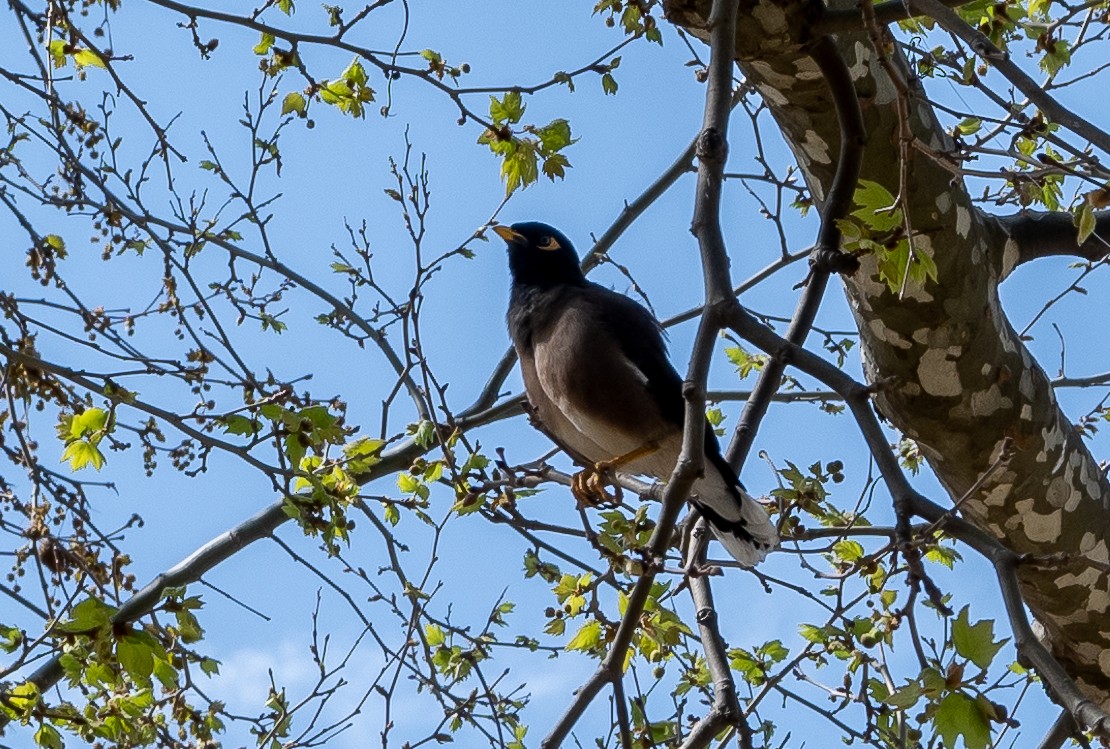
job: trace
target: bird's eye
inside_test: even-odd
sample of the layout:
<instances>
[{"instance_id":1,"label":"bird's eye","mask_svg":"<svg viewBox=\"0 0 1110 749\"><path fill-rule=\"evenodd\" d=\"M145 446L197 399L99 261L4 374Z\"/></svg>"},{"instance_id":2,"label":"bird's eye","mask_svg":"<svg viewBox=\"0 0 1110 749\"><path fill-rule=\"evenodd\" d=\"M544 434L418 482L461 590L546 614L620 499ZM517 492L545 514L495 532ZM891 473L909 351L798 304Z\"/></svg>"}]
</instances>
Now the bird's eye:
<instances>
[{"instance_id":1,"label":"bird's eye","mask_svg":"<svg viewBox=\"0 0 1110 749\"><path fill-rule=\"evenodd\" d=\"M536 245L540 250L547 251L552 251L560 249L562 247L555 238L548 235L543 235L539 240Z\"/></svg>"}]
</instances>

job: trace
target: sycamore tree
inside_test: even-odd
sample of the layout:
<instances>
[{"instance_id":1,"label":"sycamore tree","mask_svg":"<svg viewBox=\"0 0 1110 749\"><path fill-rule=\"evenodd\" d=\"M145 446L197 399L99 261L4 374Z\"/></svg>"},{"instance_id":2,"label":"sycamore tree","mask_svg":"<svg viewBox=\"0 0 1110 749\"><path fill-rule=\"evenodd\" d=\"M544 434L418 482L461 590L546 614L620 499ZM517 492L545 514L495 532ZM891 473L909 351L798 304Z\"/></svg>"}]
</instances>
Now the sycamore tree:
<instances>
[{"instance_id":1,"label":"sycamore tree","mask_svg":"<svg viewBox=\"0 0 1110 749\"><path fill-rule=\"evenodd\" d=\"M696 0L441 5L381 0L354 8L268 0L256 6L152 0L8 0L0 27L0 210L3 232L0 296L0 511L5 577L0 584L0 744L7 746L615 746L1012 746L1110 741L1110 485L1096 455L1110 409L1105 310L1110 141L1105 97L1110 3L1045 0L821 2ZM707 421L781 530L782 546L754 570L725 561L684 501L701 456L688 449L667 483L613 474L610 503L579 507L569 493L572 462L530 425L502 324L508 271L490 226L498 220L549 219L576 238L592 276L651 305L671 332L674 362L686 375L687 445L696 446Z\"/></svg>"}]
</instances>

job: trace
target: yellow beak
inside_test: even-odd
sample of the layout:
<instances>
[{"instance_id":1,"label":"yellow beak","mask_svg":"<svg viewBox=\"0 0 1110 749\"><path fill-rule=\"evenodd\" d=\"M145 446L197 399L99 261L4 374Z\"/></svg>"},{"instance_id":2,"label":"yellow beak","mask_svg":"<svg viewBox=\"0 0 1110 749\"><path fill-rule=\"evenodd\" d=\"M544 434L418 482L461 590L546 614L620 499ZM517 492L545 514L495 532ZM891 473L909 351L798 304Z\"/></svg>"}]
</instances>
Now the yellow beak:
<instances>
[{"instance_id":1,"label":"yellow beak","mask_svg":"<svg viewBox=\"0 0 1110 749\"><path fill-rule=\"evenodd\" d=\"M516 241L523 241L525 237L509 227L504 225L496 225L490 228L504 240L509 243Z\"/></svg>"}]
</instances>

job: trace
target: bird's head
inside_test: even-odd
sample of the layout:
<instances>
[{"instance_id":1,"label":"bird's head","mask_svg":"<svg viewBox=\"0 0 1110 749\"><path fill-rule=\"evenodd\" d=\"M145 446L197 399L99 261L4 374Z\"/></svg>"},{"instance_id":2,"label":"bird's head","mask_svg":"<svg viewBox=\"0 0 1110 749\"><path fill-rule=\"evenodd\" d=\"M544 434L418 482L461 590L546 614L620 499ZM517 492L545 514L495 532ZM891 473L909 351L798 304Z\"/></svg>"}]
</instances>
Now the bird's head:
<instances>
[{"instance_id":1,"label":"bird's head","mask_svg":"<svg viewBox=\"0 0 1110 749\"><path fill-rule=\"evenodd\" d=\"M521 222L510 226L498 225L491 228L509 245L509 264L514 283L533 286L548 287L564 284L579 284L585 281L576 251L568 238L555 228L541 222Z\"/></svg>"}]
</instances>

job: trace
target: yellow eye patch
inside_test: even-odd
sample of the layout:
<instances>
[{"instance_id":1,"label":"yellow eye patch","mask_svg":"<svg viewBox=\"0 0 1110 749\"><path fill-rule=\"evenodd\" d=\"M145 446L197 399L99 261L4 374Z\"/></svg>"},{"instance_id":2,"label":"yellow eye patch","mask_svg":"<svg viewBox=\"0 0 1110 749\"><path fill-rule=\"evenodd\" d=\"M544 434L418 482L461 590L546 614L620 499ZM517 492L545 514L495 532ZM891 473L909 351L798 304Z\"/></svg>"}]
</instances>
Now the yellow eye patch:
<instances>
[{"instance_id":1,"label":"yellow eye patch","mask_svg":"<svg viewBox=\"0 0 1110 749\"><path fill-rule=\"evenodd\" d=\"M553 251L561 249L561 246L555 238L550 236L545 236L540 238L536 245L539 250L548 251Z\"/></svg>"}]
</instances>

